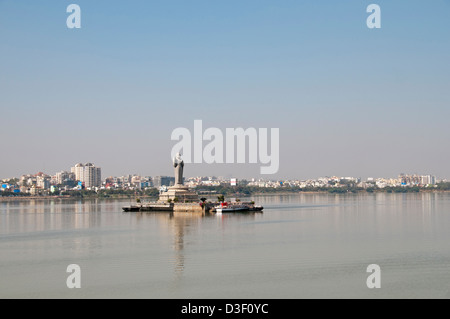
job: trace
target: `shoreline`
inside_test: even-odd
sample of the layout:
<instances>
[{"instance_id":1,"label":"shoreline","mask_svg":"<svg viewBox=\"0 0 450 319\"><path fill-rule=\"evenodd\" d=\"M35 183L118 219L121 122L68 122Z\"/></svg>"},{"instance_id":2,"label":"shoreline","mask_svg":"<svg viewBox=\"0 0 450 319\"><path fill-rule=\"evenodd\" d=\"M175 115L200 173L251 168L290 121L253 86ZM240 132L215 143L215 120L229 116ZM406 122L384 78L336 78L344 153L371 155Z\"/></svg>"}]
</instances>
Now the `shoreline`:
<instances>
[{"instance_id":1,"label":"shoreline","mask_svg":"<svg viewBox=\"0 0 450 319\"><path fill-rule=\"evenodd\" d=\"M368 192L363 191L353 192L348 192L342 193L336 192L336 193L325 191L306 191L296 192L262 193L256 193L248 195L249 196L266 196L287 195L310 194L319 194L338 195L336 196L343 195L369 194L367 195L383 193L381 194L409 194L432 193L449 193L450 191L450 190L421 190L418 192L397 192L399 193L393 192L380 191Z\"/></svg>"},{"instance_id":2,"label":"shoreline","mask_svg":"<svg viewBox=\"0 0 450 319\"><path fill-rule=\"evenodd\" d=\"M78 197L74 197L66 195L64 196L28 196L6 197L0 197L0 202L19 201L43 200L95 200L93 199L108 200L129 199L133 200L134 198L127 195L117 195L109 197L94 196ZM136 198L145 199L154 199L154 196L139 196Z\"/></svg>"},{"instance_id":3,"label":"shoreline","mask_svg":"<svg viewBox=\"0 0 450 319\"><path fill-rule=\"evenodd\" d=\"M420 190L419 192L389 193L384 191L364 192L366 191L339 193L333 193L326 191L311 191L289 192L256 192L252 194L229 194L224 196L231 198L259 196L283 196L294 195L309 194L307 195L316 194L324 195L325 194L338 196L364 194L368 195L381 193L386 194L409 194L432 193L450 193L450 190ZM127 199L134 200L135 198L128 195L116 195L108 197L97 196L75 197L68 195L64 195L60 196L24 196L4 197L0 197L0 202L22 201L43 200L95 200L122 200ZM136 196L142 200L153 199L157 198L157 196ZM208 195L204 195L205 197L209 197Z\"/></svg>"}]
</instances>

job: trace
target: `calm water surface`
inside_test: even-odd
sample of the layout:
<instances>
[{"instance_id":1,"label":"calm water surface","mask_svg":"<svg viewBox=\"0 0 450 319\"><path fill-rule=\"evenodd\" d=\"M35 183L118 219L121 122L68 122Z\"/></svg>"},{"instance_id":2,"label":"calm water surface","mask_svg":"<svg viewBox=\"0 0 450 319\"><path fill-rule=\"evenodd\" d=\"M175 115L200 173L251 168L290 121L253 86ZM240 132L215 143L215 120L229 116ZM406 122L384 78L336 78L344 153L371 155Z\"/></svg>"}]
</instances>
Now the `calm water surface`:
<instances>
[{"instance_id":1,"label":"calm water surface","mask_svg":"<svg viewBox=\"0 0 450 319\"><path fill-rule=\"evenodd\" d=\"M100 200L84 201L48 201L0 202L0 298L450 298L450 194L445 193L404 194L342 195L312 194L253 197L266 208L263 213L208 215L181 213L123 213L120 207L130 205L129 201ZM381 289L368 289L366 284L368 264L378 264L382 268ZM68 264L78 264L81 268L81 289L68 289L66 284Z\"/></svg>"}]
</instances>

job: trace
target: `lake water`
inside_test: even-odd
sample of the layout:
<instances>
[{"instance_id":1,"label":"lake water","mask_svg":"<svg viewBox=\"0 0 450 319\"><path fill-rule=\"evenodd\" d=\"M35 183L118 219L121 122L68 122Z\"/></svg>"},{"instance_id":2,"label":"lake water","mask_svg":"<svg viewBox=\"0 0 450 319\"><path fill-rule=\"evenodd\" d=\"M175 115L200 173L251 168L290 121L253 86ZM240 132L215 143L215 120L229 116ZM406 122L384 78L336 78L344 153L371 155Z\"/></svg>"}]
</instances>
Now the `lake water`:
<instances>
[{"instance_id":1,"label":"lake water","mask_svg":"<svg viewBox=\"0 0 450 319\"><path fill-rule=\"evenodd\" d=\"M266 208L262 213L207 215L184 213L123 213L121 207L131 204L128 200L46 201L0 202L0 298L450 298L450 193L421 193L417 194L366 194L344 195L312 194L252 197ZM81 269L81 289L67 289L66 280L69 275L66 271L69 264L78 264ZM381 289L369 289L365 283L369 274L366 270L369 264L378 264L381 268Z\"/></svg>"}]
</instances>

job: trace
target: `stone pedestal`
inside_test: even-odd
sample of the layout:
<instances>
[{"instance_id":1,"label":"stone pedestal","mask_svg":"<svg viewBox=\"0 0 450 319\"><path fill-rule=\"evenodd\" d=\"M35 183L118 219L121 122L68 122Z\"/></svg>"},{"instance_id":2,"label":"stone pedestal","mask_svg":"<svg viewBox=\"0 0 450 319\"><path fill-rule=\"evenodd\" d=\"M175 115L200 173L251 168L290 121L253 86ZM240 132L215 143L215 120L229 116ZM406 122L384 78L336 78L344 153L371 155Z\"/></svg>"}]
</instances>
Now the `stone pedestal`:
<instances>
[{"instance_id":1,"label":"stone pedestal","mask_svg":"<svg viewBox=\"0 0 450 319\"><path fill-rule=\"evenodd\" d=\"M186 186L178 184L178 185L173 186L169 187L167 191L160 194L159 201L162 202L167 202L170 198L173 202L177 197L179 203L193 202L197 202L199 201L198 194L192 191Z\"/></svg>"}]
</instances>

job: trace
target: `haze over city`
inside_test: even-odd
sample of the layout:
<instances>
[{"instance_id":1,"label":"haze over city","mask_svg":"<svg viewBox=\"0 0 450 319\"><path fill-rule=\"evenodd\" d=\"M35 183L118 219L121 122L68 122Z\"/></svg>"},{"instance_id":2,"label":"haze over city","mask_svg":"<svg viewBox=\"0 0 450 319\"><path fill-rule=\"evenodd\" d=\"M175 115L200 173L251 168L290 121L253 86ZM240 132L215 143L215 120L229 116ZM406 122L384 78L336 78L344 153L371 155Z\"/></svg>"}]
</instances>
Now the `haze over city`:
<instances>
[{"instance_id":1,"label":"haze over city","mask_svg":"<svg viewBox=\"0 0 450 319\"><path fill-rule=\"evenodd\" d=\"M92 162L102 167L103 176L134 174L153 176L172 175L171 156L171 132L178 127L193 129L194 120L202 120L205 127L280 128L280 166L277 174L265 178L303 179L337 175L363 177L397 176L401 172L427 174L449 179L448 157L450 85L449 1L437 1L430 5L423 1L396 2L376 1L382 8L382 29L371 30L365 25L367 1L350 1L331 6L331 2L264 1L193 2L180 1L162 2L134 1L132 7L125 2L97 1L76 1L82 9L82 29L70 30L65 26L67 1L0 1L0 86L1 152L0 179L42 171L50 174L67 169L77 162ZM231 176L239 178L259 177L260 164L203 164L186 166L186 176Z\"/></svg>"}]
</instances>

